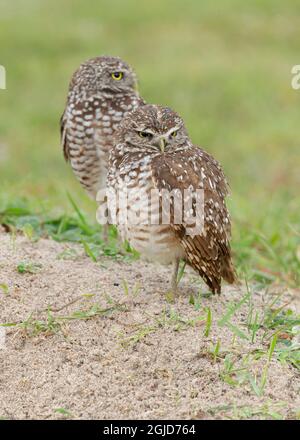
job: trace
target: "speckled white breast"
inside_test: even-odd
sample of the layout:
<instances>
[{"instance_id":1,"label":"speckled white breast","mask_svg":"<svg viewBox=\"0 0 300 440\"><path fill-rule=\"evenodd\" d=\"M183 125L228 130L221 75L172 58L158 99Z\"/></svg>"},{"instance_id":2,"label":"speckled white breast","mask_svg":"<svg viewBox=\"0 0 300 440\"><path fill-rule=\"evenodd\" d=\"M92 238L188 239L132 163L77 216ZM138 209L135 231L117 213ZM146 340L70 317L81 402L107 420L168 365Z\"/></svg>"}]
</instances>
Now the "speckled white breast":
<instances>
[{"instance_id":1,"label":"speckled white breast","mask_svg":"<svg viewBox=\"0 0 300 440\"><path fill-rule=\"evenodd\" d=\"M159 224L159 201L150 203L151 199L150 194L154 188L152 178L152 174L150 160L145 157L140 161L130 165L130 169L126 166L117 171L116 187L118 200L127 200L125 216L118 213L117 220L117 225L122 239L128 241L132 247L140 253L142 257L148 260L168 264L176 259L184 257L184 251L173 231L168 224Z\"/></svg>"},{"instance_id":2,"label":"speckled white breast","mask_svg":"<svg viewBox=\"0 0 300 440\"><path fill-rule=\"evenodd\" d=\"M105 188L106 182L108 159L109 152L113 145L113 136L123 117L129 112L137 108L141 100L133 91L132 94L117 94L114 96L102 94L91 96L85 99L80 100L71 94L69 98L70 102L65 112L65 117L66 137L70 162L75 175L91 197L95 199L98 191Z\"/></svg>"}]
</instances>

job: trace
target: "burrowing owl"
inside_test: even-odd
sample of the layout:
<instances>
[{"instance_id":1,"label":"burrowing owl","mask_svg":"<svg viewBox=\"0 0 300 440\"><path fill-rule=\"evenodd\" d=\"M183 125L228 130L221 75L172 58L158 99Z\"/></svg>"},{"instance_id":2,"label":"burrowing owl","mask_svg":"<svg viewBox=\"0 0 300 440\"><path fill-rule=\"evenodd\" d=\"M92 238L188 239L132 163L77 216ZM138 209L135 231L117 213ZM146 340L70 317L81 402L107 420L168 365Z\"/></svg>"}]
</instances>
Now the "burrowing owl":
<instances>
[{"instance_id":1,"label":"burrowing owl","mask_svg":"<svg viewBox=\"0 0 300 440\"><path fill-rule=\"evenodd\" d=\"M229 215L225 203L225 198L228 192L226 179L218 162L208 153L193 145L189 138L182 119L171 109L153 105L144 105L124 118L116 134L114 146L110 154L107 181L108 190L116 194L115 199L111 198L108 202L108 210L116 213L115 220L123 239L127 239L134 248L148 259L167 263L174 262L174 270L172 278L172 290L176 290L179 259L183 259L198 272L213 293L220 293L222 277L231 284L235 279L235 273L233 268L229 241L231 228ZM182 216L182 221L175 221L175 208L176 198L180 199L179 206L183 207L185 199L189 199L192 222L187 223L186 217ZM175 196L170 199L170 223L162 223L163 203L161 194L172 191ZM188 224L193 225L193 213L202 217L203 221L201 230L187 234ZM129 201L126 220L120 215L119 196L125 193ZM195 195L197 191L203 196L202 211L197 214ZM128 220L133 209L136 209L132 221ZM159 198L152 197L153 189L158 193Z\"/></svg>"},{"instance_id":2,"label":"burrowing owl","mask_svg":"<svg viewBox=\"0 0 300 440\"><path fill-rule=\"evenodd\" d=\"M61 119L61 137L65 159L69 161L76 176L91 197L95 199L99 189L105 188L107 169L108 155L112 145L113 134L125 115L143 103L136 90L137 86L137 80L135 74L128 64L116 57L103 56L90 59L83 63L73 75L70 83L66 107Z\"/></svg>"}]
</instances>

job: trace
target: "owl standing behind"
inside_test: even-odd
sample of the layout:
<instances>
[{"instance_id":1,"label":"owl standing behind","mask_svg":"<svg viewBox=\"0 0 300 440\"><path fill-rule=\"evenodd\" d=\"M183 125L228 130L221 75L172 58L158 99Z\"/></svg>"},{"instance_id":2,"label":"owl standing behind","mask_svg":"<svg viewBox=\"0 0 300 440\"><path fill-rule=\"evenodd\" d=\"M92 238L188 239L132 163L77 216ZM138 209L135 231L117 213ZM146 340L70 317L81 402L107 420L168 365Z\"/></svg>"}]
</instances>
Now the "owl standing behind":
<instances>
[{"instance_id":1,"label":"owl standing behind","mask_svg":"<svg viewBox=\"0 0 300 440\"><path fill-rule=\"evenodd\" d=\"M90 59L83 63L73 75L70 84L66 107L61 119L61 138L65 159L70 162L72 168L78 180L91 197L95 199L98 191L105 187L107 171L108 154L112 146L112 141L115 131L126 114L144 103L136 91L137 85L136 76L132 69L120 58L103 56Z\"/></svg>"},{"instance_id":2,"label":"owl standing behind","mask_svg":"<svg viewBox=\"0 0 300 440\"><path fill-rule=\"evenodd\" d=\"M183 259L198 272L213 293L220 293L222 277L231 284L235 281L235 274L231 259L231 253L229 241L231 229L229 215L224 201L228 193L226 178L218 162L206 152L192 144L189 138L182 119L171 109L153 105L144 105L124 118L116 135L115 145L110 154L107 182L107 188L119 195L129 190L136 198L127 205L129 212L138 206L141 220L149 215L149 204L151 221L147 223L141 222L118 222L118 215L116 219L117 225L123 239L127 239L135 249L148 259L165 263L174 262L174 270L171 282L173 291L176 291L179 259ZM187 225L184 221L179 224L174 221L174 198L171 207L170 224L155 221L162 213L162 207L149 202L151 191L156 190L161 194L163 190L184 192L189 189L193 191L201 190L204 196L202 208L204 222L201 231L193 235L187 234ZM118 206L108 201L108 211L119 213ZM192 204L192 212L196 205Z\"/></svg>"}]
</instances>

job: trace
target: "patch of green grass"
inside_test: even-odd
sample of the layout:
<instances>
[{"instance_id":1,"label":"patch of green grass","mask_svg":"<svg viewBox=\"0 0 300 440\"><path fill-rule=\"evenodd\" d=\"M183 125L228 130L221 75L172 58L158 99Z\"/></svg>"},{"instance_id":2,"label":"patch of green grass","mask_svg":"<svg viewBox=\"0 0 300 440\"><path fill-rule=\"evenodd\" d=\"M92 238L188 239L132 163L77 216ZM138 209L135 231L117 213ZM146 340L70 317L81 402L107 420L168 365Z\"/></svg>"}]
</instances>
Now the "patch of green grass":
<instances>
[{"instance_id":1,"label":"patch of green grass","mask_svg":"<svg viewBox=\"0 0 300 440\"><path fill-rule=\"evenodd\" d=\"M11 322L0 325L6 327L17 327L24 330L25 334L29 336L29 337L33 337L38 335L42 333L47 335L51 335L56 334L62 331L61 324L58 319L54 316L50 310L48 310L47 315L45 319L36 319L31 315L25 320L17 323Z\"/></svg>"},{"instance_id":2,"label":"patch of green grass","mask_svg":"<svg viewBox=\"0 0 300 440\"><path fill-rule=\"evenodd\" d=\"M130 332L126 334L122 333L119 333L119 339L122 346L126 348L130 346L135 345L147 336L151 334L156 332L161 329L171 329L172 331L179 332L189 327L194 327L198 325L203 325L207 324L207 316L201 315L192 318L183 316L177 312L174 308L170 307L166 307L159 316L153 316L144 311L149 323L145 324L138 325Z\"/></svg>"},{"instance_id":3,"label":"patch of green grass","mask_svg":"<svg viewBox=\"0 0 300 440\"><path fill-rule=\"evenodd\" d=\"M201 293L197 293L199 294L195 297L192 295L190 296L189 301L190 304L193 305L195 311L199 311L201 309L202 305L202 300L203 294Z\"/></svg>"},{"instance_id":4,"label":"patch of green grass","mask_svg":"<svg viewBox=\"0 0 300 440\"><path fill-rule=\"evenodd\" d=\"M204 336L207 337L209 336L212 324L212 313L210 307L208 307L207 310L206 324L205 327Z\"/></svg>"},{"instance_id":5,"label":"patch of green grass","mask_svg":"<svg viewBox=\"0 0 300 440\"><path fill-rule=\"evenodd\" d=\"M180 331L180 330L190 326L193 327L206 323L207 326L207 315L199 315L192 318L188 316L182 316L178 311L171 307L169 308L165 308L159 317L154 318L157 323L160 327L167 327L171 326L176 331Z\"/></svg>"},{"instance_id":6,"label":"patch of green grass","mask_svg":"<svg viewBox=\"0 0 300 440\"><path fill-rule=\"evenodd\" d=\"M258 359L251 352L234 354L230 353L226 354L220 370L219 376L221 380L230 385L235 387L238 386L246 386L252 390L258 397L262 397L264 394L265 388L268 378L269 368L271 359L274 352L277 341L277 335L275 335L271 342L267 354L263 351L261 355L267 358L264 366L260 374L253 374L252 369L255 365Z\"/></svg>"},{"instance_id":7,"label":"patch of green grass","mask_svg":"<svg viewBox=\"0 0 300 440\"><path fill-rule=\"evenodd\" d=\"M117 311L126 311L126 305L118 303L111 299L109 307L105 308L96 303L83 307L67 315L56 314L52 311L50 305L47 310L41 310L36 313L40 317L36 317L32 314L25 320L17 322L12 322L0 323L0 326L7 327L15 327L24 330L25 334L30 337L34 337L43 334L48 336L60 333L64 334L63 325L67 322L78 320L88 320L100 316L105 316ZM89 299L92 295L80 295L82 296L72 301L61 309L75 302L80 299Z\"/></svg>"},{"instance_id":8,"label":"patch of green grass","mask_svg":"<svg viewBox=\"0 0 300 440\"><path fill-rule=\"evenodd\" d=\"M68 248L64 250L57 255L57 259L68 260L70 260L78 258L79 255L77 250L74 248Z\"/></svg>"},{"instance_id":9,"label":"patch of green grass","mask_svg":"<svg viewBox=\"0 0 300 440\"><path fill-rule=\"evenodd\" d=\"M233 316L241 307L245 302L249 301L250 295L249 291L238 303L232 302L227 306L227 310L222 318L218 320L218 325L221 327L225 326L236 336L243 339L248 339L248 335L246 335L244 331L241 330L241 328L231 322L231 319Z\"/></svg>"},{"instance_id":10,"label":"patch of green grass","mask_svg":"<svg viewBox=\"0 0 300 440\"><path fill-rule=\"evenodd\" d=\"M131 290L128 285L127 280L123 279L122 281L122 285L124 292L125 296L130 296L133 298L137 297L139 294L141 290L141 286L139 282L135 283Z\"/></svg>"},{"instance_id":11,"label":"patch of green grass","mask_svg":"<svg viewBox=\"0 0 300 440\"><path fill-rule=\"evenodd\" d=\"M0 284L0 289L2 292L3 293L6 295L9 293L9 288L7 284L3 283Z\"/></svg>"},{"instance_id":12,"label":"patch of green grass","mask_svg":"<svg viewBox=\"0 0 300 440\"><path fill-rule=\"evenodd\" d=\"M276 302L279 299L277 295L271 304L267 305L262 314L259 325L262 331L261 338L262 342L273 340L275 336L277 343L273 353L280 361L289 363L294 367L300 370L300 315L295 313L289 309L287 304L276 306Z\"/></svg>"},{"instance_id":13,"label":"patch of green grass","mask_svg":"<svg viewBox=\"0 0 300 440\"><path fill-rule=\"evenodd\" d=\"M240 385L244 382L244 374L241 375L240 373L245 373L243 372L247 371L245 367L240 367L236 366L236 360L233 359L233 355L231 354L227 354L224 359L223 367L220 373L220 379L224 381L226 383L233 386Z\"/></svg>"},{"instance_id":14,"label":"patch of green grass","mask_svg":"<svg viewBox=\"0 0 300 440\"><path fill-rule=\"evenodd\" d=\"M73 416L72 414L68 409L60 407L61 408L56 408L55 407L54 412L70 418L74 417Z\"/></svg>"},{"instance_id":15,"label":"patch of green grass","mask_svg":"<svg viewBox=\"0 0 300 440\"><path fill-rule=\"evenodd\" d=\"M42 269L42 265L40 263L30 262L20 262L17 266L16 268L18 272L18 273L22 274L27 273L34 274L38 272Z\"/></svg>"},{"instance_id":16,"label":"patch of green grass","mask_svg":"<svg viewBox=\"0 0 300 440\"><path fill-rule=\"evenodd\" d=\"M87 217L78 207L68 194L69 200L73 209L73 213L67 214L66 213L56 214L54 212L32 206L26 199L18 199L0 205L0 222L9 232L22 231L29 239L35 239L49 237L59 242L70 242L82 244L85 252L94 262L98 261L99 257L103 255L122 260L129 261L136 259L138 257L136 252L127 245L120 248L117 238L117 234L114 227L110 227L108 244L103 242L101 226L94 222L89 222Z\"/></svg>"},{"instance_id":17,"label":"patch of green grass","mask_svg":"<svg viewBox=\"0 0 300 440\"><path fill-rule=\"evenodd\" d=\"M285 402L274 403L272 402L267 402L260 405L251 405L253 406L245 405L219 405L205 410L213 416L217 414L223 418L227 419L242 420L253 419L253 418L261 420L271 419L280 420L284 419L282 413L285 406Z\"/></svg>"},{"instance_id":18,"label":"patch of green grass","mask_svg":"<svg viewBox=\"0 0 300 440\"><path fill-rule=\"evenodd\" d=\"M220 339L218 339L217 343L216 343L211 352L213 356L214 363L216 363L217 360L219 356L221 346Z\"/></svg>"},{"instance_id":19,"label":"patch of green grass","mask_svg":"<svg viewBox=\"0 0 300 440\"><path fill-rule=\"evenodd\" d=\"M118 336L120 344L123 348L127 348L131 346L134 346L147 336L156 331L157 331L157 327L155 326L148 325L144 325L142 326L138 326L140 327L129 335L125 334L122 332L119 333Z\"/></svg>"},{"instance_id":20,"label":"patch of green grass","mask_svg":"<svg viewBox=\"0 0 300 440\"><path fill-rule=\"evenodd\" d=\"M280 361L283 362L290 364L299 370L300 370L300 343L298 342L291 342L281 341L281 344L278 344L278 347L276 347L275 354ZM297 332L298 336L300 333L299 329L298 328Z\"/></svg>"},{"instance_id":21,"label":"patch of green grass","mask_svg":"<svg viewBox=\"0 0 300 440\"><path fill-rule=\"evenodd\" d=\"M272 360L288 364L297 369L300 369L300 316L290 310L287 303L282 303L282 295L269 296L265 294L268 299L265 304L256 305L253 296L253 291L248 287L247 293L238 301L231 301L223 315L217 322L213 322L209 312L211 308L203 308L206 313L204 336L208 337L211 332L217 331L215 327L225 327L232 335L231 343L224 346L219 338L213 345L204 349L198 354L202 357L207 357L214 364L218 363L219 375L221 380L233 387L246 387L259 397L263 397L269 376ZM190 298L189 303L195 308L195 300Z\"/></svg>"}]
</instances>

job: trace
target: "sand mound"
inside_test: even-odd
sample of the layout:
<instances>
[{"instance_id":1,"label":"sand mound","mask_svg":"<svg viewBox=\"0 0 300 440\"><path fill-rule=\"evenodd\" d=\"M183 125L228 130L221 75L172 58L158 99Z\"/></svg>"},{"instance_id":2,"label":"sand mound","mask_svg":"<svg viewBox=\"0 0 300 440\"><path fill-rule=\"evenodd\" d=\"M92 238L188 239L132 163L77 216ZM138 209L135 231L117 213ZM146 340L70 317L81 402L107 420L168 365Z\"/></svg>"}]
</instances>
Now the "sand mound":
<instances>
[{"instance_id":1,"label":"sand mound","mask_svg":"<svg viewBox=\"0 0 300 440\"><path fill-rule=\"evenodd\" d=\"M197 296L201 285L194 273L188 271L182 281L179 297L174 301L166 294L169 269L139 261L130 263L104 257L96 263L86 256L80 246L42 239L33 243L22 236L15 236L3 233L0 237L0 323L20 323L6 328L6 339L0 347L0 417L10 419L94 418L99 419L153 418L270 418L274 417L295 418L300 406L300 372L290 364L280 362L274 353L270 362L263 394L259 396L250 380L256 377L258 385L267 362L267 352L271 343L267 336L262 342L262 329L258 332L254 343L237 335L236 327L248 335L245 324L249 316L250 303L246 300L230 318L232 328L219 322L234 301L239 302L246 294L245 289L225 287L222 296L208 297ZM270 294L254 292L252 298L255 310L262 311L271 298ZM292 292L287 292L281 301L291 301L290 308L300 311L299 298Z\"/></svg>"}]
</instances>

